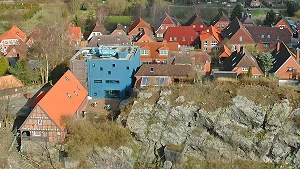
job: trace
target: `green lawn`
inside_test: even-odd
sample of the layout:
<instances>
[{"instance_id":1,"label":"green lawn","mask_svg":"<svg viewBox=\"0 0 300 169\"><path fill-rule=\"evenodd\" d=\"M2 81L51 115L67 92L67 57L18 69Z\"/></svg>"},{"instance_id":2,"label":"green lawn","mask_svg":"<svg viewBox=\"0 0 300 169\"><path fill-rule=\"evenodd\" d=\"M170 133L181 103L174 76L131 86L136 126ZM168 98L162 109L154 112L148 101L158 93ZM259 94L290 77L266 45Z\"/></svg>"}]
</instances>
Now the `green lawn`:
<instances>
[{"instance_id":1,"label":"green lawn","mask_svg":"<svg viewBox=\"0 0 300 169\"><path fill-rule=\"evenodd\" d=\"M269 11L261 10L257 9L259 10L255 10L248 12L252 15L253 19L265 19L266 15L266 13Z\"/></svg>"}]
</instances>

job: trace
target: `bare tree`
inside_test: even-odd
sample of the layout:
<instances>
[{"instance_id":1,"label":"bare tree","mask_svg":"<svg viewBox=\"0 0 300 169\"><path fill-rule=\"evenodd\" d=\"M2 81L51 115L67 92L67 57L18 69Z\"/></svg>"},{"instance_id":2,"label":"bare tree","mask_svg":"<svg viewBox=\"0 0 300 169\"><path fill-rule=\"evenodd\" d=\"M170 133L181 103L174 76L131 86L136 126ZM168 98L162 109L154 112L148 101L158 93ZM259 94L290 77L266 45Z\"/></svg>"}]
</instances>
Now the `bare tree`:
<instances>
[{"instance_id":1,"label":"bare tree","mask_svg":"<svg viewBox=\"0 0 300 169\"><path fill-rule=\"evenodd\" d=\"M35 43L33 44L30 56L32 57L30 58L37 60L37 68L39 71L41 77L41 81L43 84L48 82L49 74L57 65L61 63L67 58L71 57L72 53L72 51L71 44L67 35L66 32L67 27L51 26L40 26L39 29L38 27L39 31L38 37Z\"/></svg>"}]
</instances>

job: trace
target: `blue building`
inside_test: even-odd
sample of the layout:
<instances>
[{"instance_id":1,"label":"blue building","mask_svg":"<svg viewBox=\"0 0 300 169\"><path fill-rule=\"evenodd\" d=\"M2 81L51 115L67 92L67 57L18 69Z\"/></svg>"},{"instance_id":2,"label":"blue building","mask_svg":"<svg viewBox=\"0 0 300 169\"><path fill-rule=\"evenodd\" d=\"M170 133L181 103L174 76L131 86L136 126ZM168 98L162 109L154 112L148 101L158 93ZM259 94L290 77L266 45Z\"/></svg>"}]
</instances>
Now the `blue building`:
<instances>
[{"instance_id":1,"label":"blue building","mask_svg":"<svg viewBox=\"0 0 300 169\"><path fill-rule=\"evenodd\" d=\"M126 98L130 96L132 92L132 88L135 80L134 77L136 70L140 65L140 48L137 46L101 46L99 47L83 47L71 58L70 63L71 70L81 83L88 89L89 95L94 98Z\"/></svg>"}]
</instances>

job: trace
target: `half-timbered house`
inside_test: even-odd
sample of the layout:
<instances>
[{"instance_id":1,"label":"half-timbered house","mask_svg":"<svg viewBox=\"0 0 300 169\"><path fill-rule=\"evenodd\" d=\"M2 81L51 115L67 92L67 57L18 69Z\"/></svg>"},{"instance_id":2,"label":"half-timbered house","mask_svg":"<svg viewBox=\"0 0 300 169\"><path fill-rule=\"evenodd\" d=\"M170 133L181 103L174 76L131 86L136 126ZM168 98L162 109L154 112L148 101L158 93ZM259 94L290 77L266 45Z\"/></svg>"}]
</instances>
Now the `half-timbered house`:
<instances>
[{"instance_id":1,"label":"half-timbered house","mask_svg":"<svg viewBox=\"0 0 300 169\"><path fill-rule=\"evenodd\" d=\"M52 88L46 92L40 92L30 106L32 109L30 113L19 129L21 134L21 141L38 141L55 142L64 141L66 132L66 127L62 121L63 116L74 116L76 117L80 115L87 105L88 99L87 100L88 93L86 90L69 70L52 86Z\"/></svg>"}]
</instances>

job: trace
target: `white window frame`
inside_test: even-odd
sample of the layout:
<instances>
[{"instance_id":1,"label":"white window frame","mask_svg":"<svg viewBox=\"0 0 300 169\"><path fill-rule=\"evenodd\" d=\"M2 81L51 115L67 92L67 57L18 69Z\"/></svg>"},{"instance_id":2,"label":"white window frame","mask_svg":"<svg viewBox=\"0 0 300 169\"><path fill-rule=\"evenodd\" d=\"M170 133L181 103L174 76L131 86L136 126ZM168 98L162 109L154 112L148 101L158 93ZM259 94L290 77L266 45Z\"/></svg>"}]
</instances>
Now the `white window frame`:
<instances>
[{"instance_id":1,"label":"white window frame","mask_svg":"<svg viewBox=\"0 0 300 169\"><path fill-rule=\"evenodd\" d=\"M170 37L169 41L173 41L172 37Z\"/></svg>"},{"instance_id":2,"label":"white window frame","mask_svg":"<svg viewBox=\"0 0 300 169\"><path fill-rule=\"evenodd\" d=\"M186 41L186 39L184 35L182 38L182 41Z\"/></svg>"},{"instance_id":3,"label":"white window frame","mask_svg":"<svg viewBox=\"0 0 300 169\"><path fill-rule=\"evenodd\" d=\"M168 50L159 50L161 56L162 55L168 55Z\"/></svg>"},{"instance_id":4,"label":"white window frame","mask_svg":"<svg viewBox=\"0 0 300 169\"><path fill-rule=\"evenodd\" d=\"M177 37L174 37L174 41L177 41Z\"/></svg>"},{"instance_id":5,"label":"white window frame","mask_svg":"<svg viewBox=\"0 0 300 169\"><path fill-rule=\"evenodd\" d=\"M247 67L242 67L242 71L247 72L249 71L249 68Z\"/></svg>"},{"instance_id":6,"label":"white window frame","mask_svg":"<svg viewBox=\"0 0 300 169\"><path fill-rule=\"evenodd\" d=\"M209 41L204 41L204 46L207 46L208 42Z\"/></svg>"},{"instance_id":7,"label":"white window frame","mask_svg":"<svg viewBox=\"0 0 300 169\"><path fill-rule=\"evenodd\" d=\"M34 131L33 134L35 136L41 136L41 131Z\"/></svg>"},{"instance_id":8,"label":"white window frame","mask_svg":"<svg viewBox=\"0 0 300 169\"><path fill-rule=\"evenodd\" d=\"M242 36L240 36L239 39L240 42L244 41L243 40Z\"/></svg>"},{"instance_id":9,"label":"white window frame","mask_svg":"<svg viewBox=\"0 0 300 169\"><path fill-rule=\"evenodd\" d=\"M217 41L213 41L215 40L211 41L211 45L214 46L218 45L217 44Z\"/></svg>"},{"instance_id":10,"label":"white window frame","mask_svg":"<svg viewBox=\"0 0 300 169\"><path fill-rule=\"evenodd\" d=\"M141 55L148 55L149 54L149 50L141 50L140 54L141 52Z\"/></svg>"}]
</instances>

